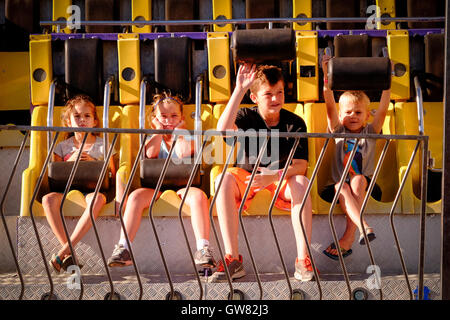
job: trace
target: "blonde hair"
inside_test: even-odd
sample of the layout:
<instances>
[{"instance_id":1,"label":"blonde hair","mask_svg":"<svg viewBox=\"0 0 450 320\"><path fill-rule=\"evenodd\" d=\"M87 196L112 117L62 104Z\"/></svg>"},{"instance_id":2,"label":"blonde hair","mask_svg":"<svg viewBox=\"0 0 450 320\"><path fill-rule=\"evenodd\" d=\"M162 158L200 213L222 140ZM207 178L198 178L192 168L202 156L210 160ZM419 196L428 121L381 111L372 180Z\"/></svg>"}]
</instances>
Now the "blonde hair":
<instances>
[{"instance_id":1,"label":"blonde hair","mask_svg":"<svg viewBox=\"0 0 450 320\"><path fill-rule=\"evenodd\" d=\"M351 91L346 91L340 96L339 101L339 105L345 104L348 103L361 103L365 105L366 109L368 109L370 102L370 100L368 96L362 91L353 90Z\"/></svg>"},{"instance_id":2,"label":"blonde hair","mask_svg":"<svg viewBox=\"0 0 450 320\"><path fill-rule=\"evenodd\" d=\"M181 114L183 111L183 103L181 99L178 95L173 95L169 92L164 91L161 93L155 94L153 98L152 106L151 111L147 116L147 119L150 124L151 122L151 118L154 114L158 105L164 102L174 103L179 105Z\"/></svg>"},{"instance_id":3,"label":"blonde hair","mask_svg":"<svg viewBox=\"0 0 450 320\"><path fill-rule=\"evenodd\" d=\"M256 74L255 79L253 83L250 88L251 93L255 93L259 90L260 86L268 82L272 87L273 86L280 81L282 81L284 86L284 80L283 75L281 69L275 66L269 65L259 65L256 70Z\"/></svg>"},{"instance_id":4,"label":"blonde hair","mask_svg":"<svg viewBox=\"0 0 450 320\"><path fill-rule=\"evenodd\" d=\"M96 124L95 128L100 128L100 123L95 106L91 98L86 95L80 94L75 96L67 101L65 107L62 112L61 117L62 124L66 127L70 127L70 117L76 105L82 102L88 103L91 107L94 118L96 120ZM74 135L74 132L68 132L63 135L64 140ZM100 134L98 133L92 133L92 135L97 136Z\"/></svg>"}]
</instances>

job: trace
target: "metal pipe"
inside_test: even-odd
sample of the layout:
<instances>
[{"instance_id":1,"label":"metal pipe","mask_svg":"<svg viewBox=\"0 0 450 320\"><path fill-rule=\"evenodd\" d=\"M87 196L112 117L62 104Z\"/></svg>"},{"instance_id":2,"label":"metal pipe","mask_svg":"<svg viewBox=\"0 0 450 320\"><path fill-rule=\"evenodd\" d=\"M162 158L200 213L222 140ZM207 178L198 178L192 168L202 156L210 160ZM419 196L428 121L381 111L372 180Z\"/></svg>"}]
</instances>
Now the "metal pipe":
<instances>
[{"instance_id":1,"label":"metal pipe","mask_svg":"<svg viewBox=\"0 0 450 320\"><path fill-rule=\"evenodd\" d=\"M423 300L424 279L424 270L425 248L425 238L426 218L427 196L427 190L428 168L428 139L422 140L422 165L421 169L422 173L421 186L421 206L419 236L420 241L419 248L419 260L418 271L419 275L418 294L418 299Z\"/></svg>"},{"instance_id":2,"label":"metal pipe","mask_svg":"<svg viewBox=\"0 0 450 320\"><path fill-rule=\"evenodd\" d=\"M54 106L55 96L56 78L51 82L50 86L48 100L47 121L47 126L49 127L53 127L53 122ZM47 145L47 149L48 151L50 144L51 139L52 141L52 133L49 129L48 134Z\"/></svg>"},{"instance_id":3,"label":"metal pipe","mask_svg":"<svg viewBox=\"0 0 450 320\"><path fill-rule=\"evenodd\" d=\"M110 285L111 293L108 299L112 300L114 296L114 287L111 275L108 266L104 253L99 236L95 221L95 218L93 214L93 207L104 179L107 169L109 166L110 161L115 144L117 140L118 134L115 134L112 141L111 146L109 149L107 157L104 160L104 164L95 189L93 199L90 204L89 208L89 212L92 225L94 231L104 265Z\"/></svg>"},{"instance_id":4,"label":"metal pipe","mask_svg":"<svg viewBox=\"0 0 450 320\"><path fill-rule=\"evenodd\" d=\"M256 277L260 293L260 301L263 297L263 290L261 282L257 268L248 239L243 219L242 220L242 215L245 203L248 197L251 187L253 181L260 164L262 157L266 150L269 141L269 137L267 136L262 147L261 147L249 181L243 196L241 200L241 203L238 211L240 224L243 232L244 237L248 250Z\"/></svg>"},{"instance_id":5,"label":"metal pipe","mask_svg":"<svg viewBox=\"0 0 450 320\"><path fill-rule=\"evenodd\" d=\"M225 19L185 20L156 20L134 21L82 21L76 22L82 26L141 26L152 25L150 26L167 25L171 26L178 25L207 25L240 24L244 24L281 23L309 23L313 22L320 23L333 22L340 23L338 22L346 23L350 22L359 23L366 23L368 18L360 17L313 17L311 18L263 18L241 19ZM445 21L445 17L378 17L374 19L377 21L389 23L394 22L441 22ZM40 26L67 25L67 21L40 21Z\"/></svg>"},{"instance_id":6,"label":"metal pipe","mask_svg":"<svg viewBox=\"0 0 450 320\"><path fill-rule=\"evenodd\" d=\"M77 261L76 254L72 244L65 220L63 212L63 208L66 198L71 186L76 172L78 168L81 157L82 152L78 152L78 154L70 172L63 195L60 205L59 211L61 220L62 222L63 228L67 241L74 263L77 267L79 265ZM80 291L79 300L83 300L82 299L84 291L84 287L82 282L81 273L80 274ZM80 146L80 150L83 150L89 133L85 133L82 142Z\"/></svg>"},{"instance_id":7,"label":"metal pipe","mask_svg":"<svg viewBox=\"0 0 450 320\"><path fill-rule=\"evenodd\" d=\"M349 294L349 300L352 300L352 293L348 275L344 261L336 232L334 225L333 218L332 220L333 211L337 203L340 193L342 187L344 183L350 168L352 162L356 153L358 143L360 139L358 138L355 142L355 146L352 150L339 182L338 187L335 193L329 212L329 222L331 229L335 245L339 258L340 263L344 276Z\"/></svg>"},{"instance_id":8,"label":"metal pipe","mask_svg":"<svg viewBox=\"0 0 450 320\"><path fill-rule=\"evenodd\" d=\"M378 177L380 170L385 158L389 146L391 141L387 139L381 154L373 175L370 183L362 204L360 211L360 225L363 226L363 214L364 216L366 206L370 197L376 181ZM372 252L365 228L362 228L366 246L367 246L369 257L371 261L371 265L374 266L376 265ZM378 277L376 277L377 284L379 288L380 300L384 299L380 283L378 283Z\"/></svg>"},{"instance_id":9,"label":"metal pipe","mask_svg":"<svg viewBox=\"0 0 450 320\"><path fill-rule=\"evenodd\" d=\"M148 81L146 77L145 77L141 80L140 89L139 112L139 129L145 129L145 117L146 97L146 86ZM139 137L139 143L142 143L143 134L142 136L142 133ZM141 159L145 159L145 153L141 153Z\"/></svg>"},{"instance_id":10,"label":"metal pipe","mask_svg":"<svg viewBox=\"0 0 450 320\"><path fill-rule=\"evenodd\" d=\"M153 194L151 202L149 206L149 217L151 224L155 237L159 251L170 287L170 298L173 299L174 295L174 289L172 280L167 265L159 238L155 225L153 217L153 208L157 198L166 173L168 165L172 157L176 143L178 138L178 134L174 134L175 136L167 158L166 159L156 186Z\"/></svg>"},{"instance_id":11,"label":"metal pipe","mask_svg":"<svg viewBox=\"0 0 450 320\"><path fill-rule=\"evenodd\" d=\"M124 222L122 213L125 200L131 187L132 182L136 172L140 158L140 156L143 151L145 147L145 141L147 136L148 135L144 134L144 138L140 144L140 147L137 154L128 179L119 207L119 218L121 225L128 247L131 259L132 260L140 291L138 300L141 300L143 295L143 288L142 283L134 255L132 248L131 242L129 239L128 233Z\"/></svg>"},{"instance_id":12,"label":"metal pipe","mask_svg":"<svg viewBox=\"0 0 450 320\"><path fill-rule=\"evenodd\" d=\"M424 135L424 122L423 101L423 96L421 87L418 76L414 76L414 82L416 94L417 114L418 118L419 130L419 135Z\"/></svg>"},{"instance_id":13,"label":"metal pipe","mask_svg":"<svg viewBox=\"0 0 450 320\"><path fill-rule=\"evenodd\" d=\"M230 293L229 297L232 297L234 292L232 283L228 267L224 258L223 250L222 250L215 225L213 217L213 210L217 197L217 195L221 187L223 179L228 167L234 152L235 147L237 142L237 138L238 137L234 136L233 143L229 152L217 186L209 208L209 213L211 226L214 234L217 246L219 250L220 257L223 259L224 268L228 284L230 289Z\"/></svg>"},{"instance_id":14,"label":"metal pipe","mask_svg":"<svg viewBox=\"0 0 450 320\"><path fill-rule=\"evenodd\" d=\"M289 279L289 275L283 258L280 245L277 237L275 228L273 222L272 215L273 207L281 189L282 182L286 175L289 166L293 158L296 149L300 141L297 137L288 157L285 167L280 178L280 182L277 187L271 202L268 213L269 220L276 246L283 269L290 293L290 300L292 300L293 292L291 284ZM299 213L301 219L302 212Z\"/></svg>"},{"instance_id":15,"label":"metal pipe","mask_svg":"<svg viewBox=\"0 0 450 320\"><path fill-rule=\"evenodd\" d=\"M202 129L201 110L202 98L203 80L203 76L201 75L197 77L196 86L195 106L194 125L194 130L197 131L201 131ZM197 155L197 153L200 147L201 143L201 136L199 135L195 137L195 155Z\"/></svg>"},{"instance_id":16,"label":"metal pipe","mask_svg":"<svg viewBox=\"0 0 450 320\"><path fill-rule=\"evenodd\" d=\"M320 169L324 157L329 144L329 139L326 140L322 148L317 161L310 180L300 207L300 212L302 212L304 207L306 203L307 197L309 196L312 186L313 185L319 169ZM322 300L323 296L320 281L319 274L316 267L315 262L310 245L307 238L303 222L300 215L299 219L302 231L307 248L313 270L315 278L316 279L319 293L319 300Z\"/></svg>"},{"instance_id":17,"label":"metal pipe","mask_svg":"<svg viewBox=\"0 0 450 320\"><path fill-rule=\"evenodd\" d=\"M22 301L25 287L24 286L24 282L21 270L16 256L15 251L5 218L4 209L5 202L7 194L9 190L20 159L23 153L27 139L29 135L29 131L26 131L15 160L13 166L12 170L4 191L0 205L0 211L4 227L8 242L14 261L16 268L21 284L21 290L18 299Z\"/></svg>"},{"instance_id":18,"label":"metal pipe","mask_svg":"<svg viewBox=\"0 0 450 320\"><path fill-rule=\"evenodd\" d=\"M400 196L405 184L414 160L420 145L420 141L418 141L414 150L410 158L407 168L403 177L391 208L390 215L390 221L391 227L398 252L402 268L405 278L410 296L410 300L413 300L413 295L411 287L408 278L408 274L401 249L396 230L394 222L394 211L400 198Z\"/></svg>"},{"instance_id":19,"label":"metal pipe","mask_svg":"<svg viewBox=\"0 0 450 320\"><path fill-rule=\"evenodd\" d=\"M201 164L202 153L208 139L205 139L201 147L195 160L194 166L191 171L189 179L185 189L185 192L182 198L179 208L178 215L187 248L194 270L200 290L199 300L202 300L203 296L203 289L200 278L198 274L195 262L194 257L190 248L189 242L183 220L182 215L182 210L190 188L192 184L196 174Z\"/></svg>"},{"instance_id":20,"label":"metal pipe","mask_svg":"<svg viewBox=\"0 0 450 320\"><path fill-rule=\"evenodd\" d=\"M109 128L109 115L110 97L111 89L113 84L114 78L113 76L110 76L105 84L104 89L103 110L103 128ZM104 144L104 159L106 159L109 147L109 139L108 134L104 134L103 138Z\"/></svg>"},{"instance_id":21,"label":"metal pipe","mask_svg":"<svg viewBox=\"0 0 450 320\"><path fill-rule=\"evenodd\" d=\"M49 149L43 166L35 186L31 201L30 200L29 207L30 216L32 223L33 227L37 240L38 245L44 265L49 282L50 285L49 300L52 298L53 294L54 287L52 279L48 265L46 259L39 234L34 217L33 208L33 204L36 198L49 163L51 157L58 137L60 132L56 132Z\"/></svg>"}]
</instances>

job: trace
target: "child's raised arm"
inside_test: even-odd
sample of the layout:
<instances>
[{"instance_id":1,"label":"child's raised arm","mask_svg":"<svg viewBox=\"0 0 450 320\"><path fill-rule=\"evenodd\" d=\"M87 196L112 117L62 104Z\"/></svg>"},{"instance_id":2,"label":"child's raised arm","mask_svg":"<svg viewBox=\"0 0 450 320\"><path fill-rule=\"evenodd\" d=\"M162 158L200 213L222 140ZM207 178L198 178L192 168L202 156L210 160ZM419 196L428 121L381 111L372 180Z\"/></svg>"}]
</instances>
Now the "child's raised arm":
<instances>
[{"instance_id":1,"label":"child's raised arm","mask_svg":"<svg viewBox=\"0 0 450 320\"><path fill-rule=\"evenodd\" d=\"M326 106L327 112L327 118L328 128L330 132L334 132L333 131L339 123L339 119L334 98L333 91L329 89L328 82L328 63L331 57L325 54L322 59L322 66L324 77L323 94Z\"/></svg>"},{"instance_id":2,"label":"child's raised arm","mask_svg":"<svg viewBox=\"0 0 450 320\"><path fill-rule=\"evenodd\" d=\"M382 92L382 97L381 95L380 103L372 122L372 126L374 130L376 133L380 133L389 107L390 101L390 95L391 91L392 90L388 89Z\"/></svg>"},{"instance_id":3,"label":"child's raised arm","mask_svg":"<svg viewBox=\"0 0 450 320\"><path fill-rule=\"evenodd\" d=\"M250 87L254 80L256 75L256 65L249 64L245 63L239 67L236 79L236 86L225 109L219 119L217 125L217 130L221 131L230 130L236 130L235 122L238 109L241 102L245 94Z\"/></svg>"}]
</instances>

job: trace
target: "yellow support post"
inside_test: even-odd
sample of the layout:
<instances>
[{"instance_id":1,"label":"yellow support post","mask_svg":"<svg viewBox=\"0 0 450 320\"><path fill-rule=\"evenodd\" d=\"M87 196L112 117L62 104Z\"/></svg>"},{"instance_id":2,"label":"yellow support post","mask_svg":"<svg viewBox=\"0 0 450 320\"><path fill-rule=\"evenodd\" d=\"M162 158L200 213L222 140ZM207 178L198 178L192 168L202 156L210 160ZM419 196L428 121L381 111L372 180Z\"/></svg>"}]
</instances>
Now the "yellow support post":
<instances>
[{"instance_id":1,"label":"yellow support post","mask_svg":"<svg viewBox=\"0 0 450 320\"><path fill-rule=\"evenodd\" d=\"M312 16L312 4L311 0L293 0L293 18L311 18ZM312 24L310 23L294 23L294 27L293 25L294 30L312 30Z\"/></svg>"},{"instance_id":2,"label":"yellow support post","mask_svg":"<svg viewBox=\"0 0 450 320\"><path fill-rule=\"evenodd\" d=\"M318 76L318 33L315 31L296 31L297 55L296 62L297 86L297 101L316 101L319 99Z\"/></svg>"},{"instance_id":3,"label":"yellow support post","mask_svg":"<svg viewBox=\"0 0 450 320\"><path fill-rule=\"evenodd\" d=\"M121 104L131 104L139 102L139 93L141 77L140 58L140 51L139 34L119 34L117 43L118 47L119 75L119 86L120 100Z\"/></svg>"},{"instance_id":4,"label":"yellow support post","mask_svg":"<svg viewBox=\"0 0 450 320\"><path fill-rule=\"evenodd\" d=\"M46 105L48 102L49 91L51 83L53 79L52 64L51 35L30 35L30 68L31 90L31 100L33 105Z\"/></svg>"},{"instance_id":5,"label":"yellow support post","mask_svg":"<svg viewBox=\"0 0 450 320\"><path fill-rule=\"evenodd\" d=\"M407 30L389 30L387 33L387 43L389 56L394 65L396 75L392 77L391 92L391 100L408 100L410 97L410 72L409 49L409 35Z\"/></svg>"},{"instance_id":6,"label":"yellow support post","mask_svg":"<svg viewBox=\"0 0 450 320\"><path fill-rule=\"evenodd\" d=\"M232 19L232 5L231 0L212 0L213 12L213 20L228 19ZM214 25L214 31L229 32L233 31L232 30L232 26L231 24L227 24L225 25Z\"/></svg>"},{"instance_id":7,"label":"yellow support post","mask_svg":"<svg viewBox=\"0 0 450 320\"><path fill-rule=\"evenodd\" d=\"M152 20L152 0L132 0L132 20L135 21L145 20L148 21ZM149 33L152 31L150 25L140 26L136 25L132 26L132 33Z\"/></svg>"},{"instance_id":8,"label":"yellow support post","mask_svg":"<svg viewBox=\"0 0 450 320\"><path fill-rule=\"evenodd\" d=\"M377 18L384 16L394 18L392 17L396 17L395 2L395 0L376 0L377 10ZM396 29L396 27L395 22L385 23L380 22L382 21L378 21L377 24L377 29Z\"/></svg>"},{"instance_id":9,"label":"yellow support post","mask_svg":"<svg viewBox=\"0 0 450 320\"><path fill-rule=\"evenodd\" d=\"M72 14L71 10L67 10L72 4L72 0L53 0L52 15L52 21L68 21L69 18ZM68 27L67 26L64 28L60 27L60 32L63 33L70 33L73 31ZM53 29L52 27L53 32L57 32L58 28L58 26L53 26Z\"/></svg>"},{"instance_id":10,"label":"yellow support post","mask_svg":"<svg viewBox=\"0 0 450 320\"><path fill-rule=\"evenodd\" d=\"M209 97L211 102L223 102L228 100L231 94L230 81L229 49L229 36L227 32L217 32L213 33L208 33L207 37L208 57L209 88Z\"/></svg>"}]
</instances>

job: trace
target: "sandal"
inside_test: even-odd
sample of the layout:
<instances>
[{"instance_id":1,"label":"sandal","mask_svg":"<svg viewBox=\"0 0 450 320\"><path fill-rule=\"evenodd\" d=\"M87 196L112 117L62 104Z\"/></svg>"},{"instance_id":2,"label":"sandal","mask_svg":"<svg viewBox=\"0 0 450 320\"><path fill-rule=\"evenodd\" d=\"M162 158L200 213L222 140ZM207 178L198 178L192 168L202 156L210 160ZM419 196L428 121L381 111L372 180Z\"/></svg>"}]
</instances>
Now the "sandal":
<instances>
[{"instance_id":1,"label":"sandal","mask_svg":"<svg viewBox=\"0 0 450 320\"><path fill-rule=\"evenodd\" d=\"M367 236L369 242L370 242L376 239L376 236L374 232L373 231L369 233L367 233ZM359 243L360 245L364 245L366 244L364 236L364 234L360 234ZM366 233L367 231L368 230L373 228L366 228Z\"/></svg>"},{"instance_id":2,"label":"sandal","mask_svg":"<svg viewBox=\"0 0 450 320\"><path fill-rule=\"evenodd\" d=\"M337 254L333 254L327 251L328 248L332 249L336 249L335 243L333 242L332 242L327 249L322 252L328 257L334 260L339 260L339 255ZM341 247L340 248L342 255L342 257L345 258L353 253L351 248L347 250Z\"/></svg>"},{"instance_id":3,"label":"sandal","mask_svg":"<svg viewBox=\"0 0 450 320\"><path fill-rule=\"evenodd\" d=\"M53 253L51 260L49 261L49 265L54 269L56 273L60 273L60 272L63 267L63 262L58 255L54 254Z\"/></svg>"},{"instance_id":4,"label":"sandal","mask_svg":"<svg viewBox=\"0 0 450 320\"><path fill-rule=\"evenodd\" d=\"M68 267L75 265L73 261L73 259L72 255L69 255L65 257L62 262L62 269L65 271L67 271ZM84 266L82 264L78 264L78 266L80 269Z\"/></svg>"}]
</instances>

